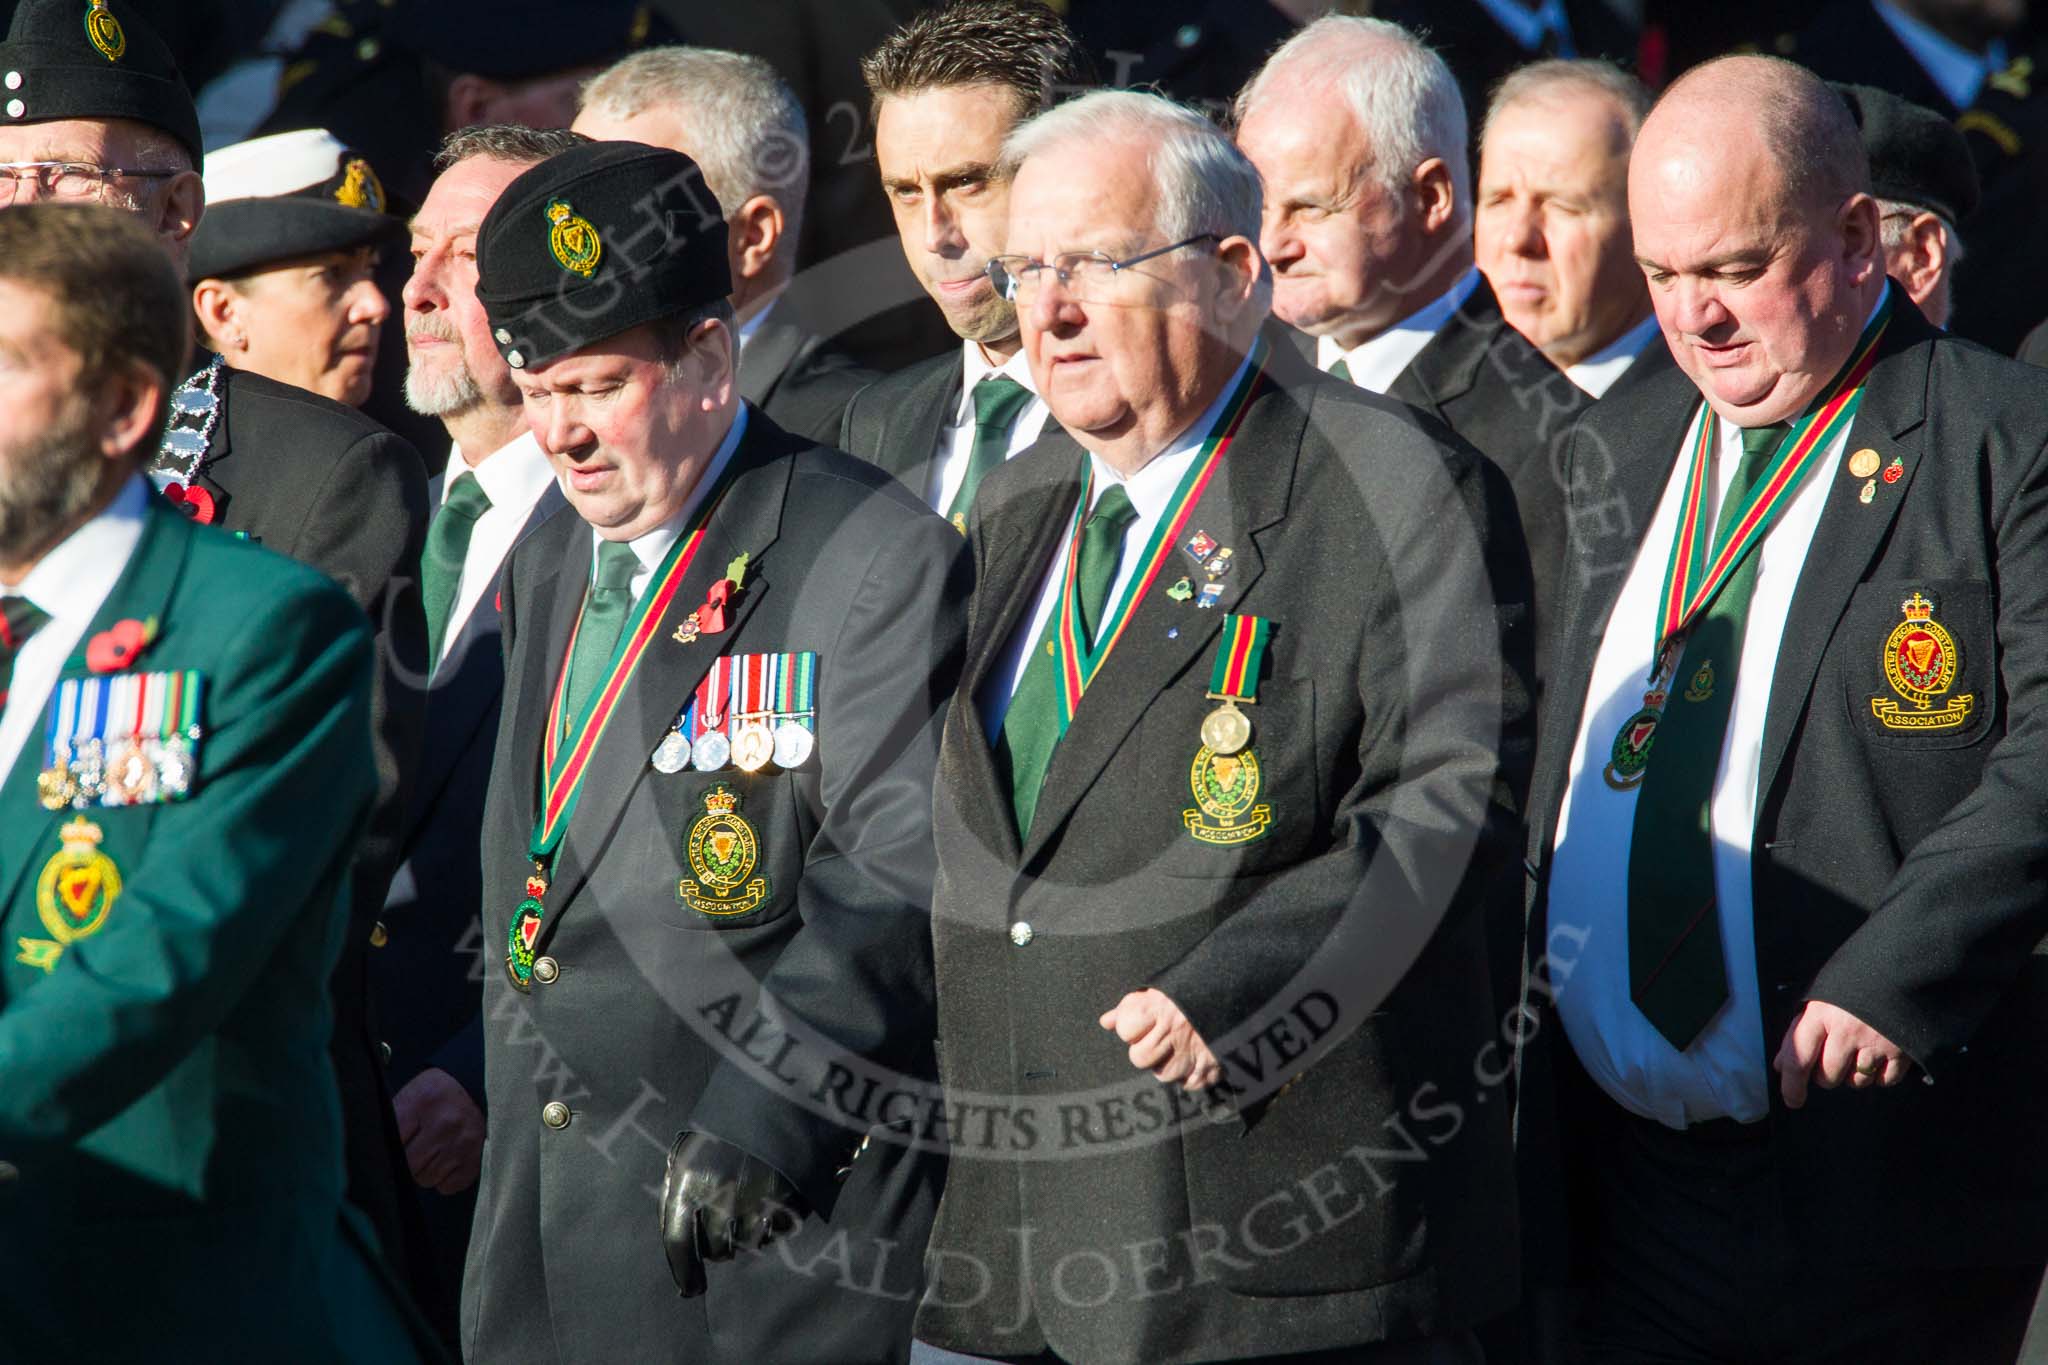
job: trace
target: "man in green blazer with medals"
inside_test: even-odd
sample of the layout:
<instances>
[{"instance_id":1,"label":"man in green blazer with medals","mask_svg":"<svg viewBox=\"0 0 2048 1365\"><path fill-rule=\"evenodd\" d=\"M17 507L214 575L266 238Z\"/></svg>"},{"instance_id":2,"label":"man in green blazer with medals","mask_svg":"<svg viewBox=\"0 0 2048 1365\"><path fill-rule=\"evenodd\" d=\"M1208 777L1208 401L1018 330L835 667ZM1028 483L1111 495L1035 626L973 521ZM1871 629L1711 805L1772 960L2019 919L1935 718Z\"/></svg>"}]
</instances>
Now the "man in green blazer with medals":
<instances>
[{"instance_id":1,"label":"man in green blazer with medals","mask_svg":"<svg viewBox=\"0 0 2048 1365\"><path fill-rule=\"evenodd\" d=\"M376 785L368 719L369 627L342 591L311 570L188 520L154 495L142 474L188 346L175 270L140 223L96 206L45 204L0 213L0 348L7 415L0 431L0 994L0 1301L12 1359L282 1359L322 1361L417 1360L404 1311L379 1271L358 1215L343 1207L337 1089L326 1046L331 1025L325 983L342 942L350 862Z\"/></svg>"}]
</instances>

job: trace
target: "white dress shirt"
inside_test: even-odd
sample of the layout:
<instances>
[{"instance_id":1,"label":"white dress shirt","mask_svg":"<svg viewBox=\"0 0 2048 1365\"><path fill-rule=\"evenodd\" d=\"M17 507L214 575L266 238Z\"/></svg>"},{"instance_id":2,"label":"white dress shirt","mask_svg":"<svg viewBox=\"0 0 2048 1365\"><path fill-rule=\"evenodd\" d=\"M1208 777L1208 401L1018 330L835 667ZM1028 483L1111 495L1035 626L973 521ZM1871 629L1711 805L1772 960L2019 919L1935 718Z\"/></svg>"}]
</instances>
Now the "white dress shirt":
<instances>
[{"instance_id":1,"label":"white dress shirt","mask_svg":"<svg viewBox=\"0 0 2048 1365\"><path fill-rule=\"evenodd\" d=\"M1034 395L1020 410L1010 430L1006 459L1031 446L1040 436L1050 411L1037 393L1022 347L999 367L990 363L976 341L963 341L963 384L954 409L940 434L937 451L939 458L927 496L928 503L944 516L965 480L970 461L975 432L973 395L976 384L996 373L1020 383Z\"/></svg>"},{"instance_id":2,"label":"white dress shirt","mask_svg":"<svg viewBox=\"0 0 2048 1365\"><path fill-rule=\"evenodd\" d=\"M22 595L51 617L16 654L4 709L0 707L0 781L11 772L25 745L42 743L46 704L63 669L128 564L141 539L148 500L146 479L137 474L122 488L110 505L47 553L15 588L0 588L0 596Z\"/></svg>"},{"instance_id":3,"label":"white dress shirt","mask_svg":"<svg viewBox=\"0 0 2048 1365\"><path fill-rule=\"evenodd\" d=\"M1887 0L1873 0L1873 8L1931 79L1958 110L1971 107L1987 78L2004 70L2008 62L2004 44L1994 39L1982 53L1972 52Z\"/></svg>"},{"instance_id":4,"label":"white dress shirt","mask_svg":"<svg viewBox=\"0 0 2048 1365\"><path fill-rule=\"evenodd\" d=\"M741 402L736 407L732 425L693 489L686 503L673 517L628 543L640 563L630 581L630 590L637 605L669 550L687 527L702 500L715 485L730 462L746 426L748 406ZM604 540L593 527L591 534L591 572L594 577L598 549Z\"/></svg>"},{"instance_id":5,"label":"white dress shirt","mask_svg":"<svg viewBox=\"0 0 2048 1365\"><path fill-rule=\"evenodd\" d=\"M1777 1041L1764 1039L1755 951L1751 861L1761 749L1775 665L1792 596L1829 493L1838 477L1846 430L1825 450L1762 543L1723 749L1710 803L1716 891L1730 1000L1683 1053L1674 1048L1629 998L1628 865L1639 788L1617 792L1602 777L1616 733L1642 705L1654 649L1655 617L1703 405L1686 432L1661 501L1618 599L1597 653L1553 843L1549 914L1553 952L1572 962L1558 989L1557 1007L1577 1056L1593 1079L1622 1107L1677 1129L1715 1117L1754 1122L1768 1114L1768 1058ZM1713 461L1713 526L1741 456L1741 430L1724 421Z\"/></svg>"},{"instance_id":6,"label":"white dress shirt","mask_svg":"<svg viewBox=\"0 0 2048 1365\"><path fill-rule=\"evenodd\" d=\"M1578 387L1596 399L1601 398L1651 344L1663 344L1657 318L1652 314L1605 347L1566 369L1565 374Z\"/></svg>"},{"instance_id":7,"label":"white dress shirt","mask_svg":"<svg viewBox=\"0 0 2048 1365\"><path fill-rule=\"evenodd\" d=\"M743 355L744 351L749 343L768 319L780 299L770 299L767 303L749 318L739 323L737 331L736 344L738 353Z\"/></svg>"},{"instance_id":8,"label":"white dress shirt","mask_svg":"<svg viewBox=\"0 0 2048 1365\"><path fill-rule=\"evenodd\" d=\"M1138 570L1140 555L1166 511L1174 491L1202 449L1251 362L1247 356L1206 411L1179 438L1127 479L1092 451L1087 453L1093 476L1090 487L1090 512L1111 483L1122 483L1136 515L1125 527L1117 572L1109 590L1108 603L1117 604ZM1071 512L1067 528L1048 565L1033 611L1007 645L1002 664L993 670L978 702L986 733L992 738L998 733L1016 689L1031 658L1031 649L1045 633L1064 583L1064 570L1072 538Z\"/></svg>"},{"instance_id":9,"label":"white dress shirt","mask_svg":"<svg viewBox=\"0 0 2048 1365\"><path fill-rule=\"evenodd\" d=\"M474 467L458 446L452 447L440 491L443 505L455 481L464 473L472 473L491 505L475 520L454 602L445 630L439 663L446 658L483 595L495 584L501 567L538 502L555 478L549 461L531 432L525 432Z\"/></svg>"},{"instance_id":10,"label":"white dress shirt","mask_svg":"<svg viewBox=\"0 0 2048 1365\"><path fill-rule=\"evenodd\" d=\"M1450 289L1415 312L1360 345L1346 351L1328 336L1318 338L1317 366L1326 372L1341 358L1346 363L1352 384L1383 396L1421 350L1446 325L1475 289L1480 276L1476 268L1468 269Z\"/></svg>"}]
</instances>

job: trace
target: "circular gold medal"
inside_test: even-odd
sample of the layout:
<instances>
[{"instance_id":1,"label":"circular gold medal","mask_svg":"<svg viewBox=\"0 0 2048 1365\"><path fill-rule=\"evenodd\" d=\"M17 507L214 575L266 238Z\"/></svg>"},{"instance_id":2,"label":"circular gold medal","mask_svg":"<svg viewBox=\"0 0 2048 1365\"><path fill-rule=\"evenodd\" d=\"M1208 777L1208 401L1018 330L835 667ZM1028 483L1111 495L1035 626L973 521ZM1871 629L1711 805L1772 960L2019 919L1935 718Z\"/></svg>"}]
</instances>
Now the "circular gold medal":
<instances>
[{"instance_id":1,"label":"circular gold medal","mask_svg":"<svg viewBox=\"0 0 2048 1365\"><path fill-rule=\"evenodd\" d=\"M1203 721L1200 732L1203 745L1213 753L1226 756L1238 753L1248 745L1251 739L1252 729L1250 721L1234 703L1226 700L1223 705L1210 713Z\"/></svg>"}]
</instances>

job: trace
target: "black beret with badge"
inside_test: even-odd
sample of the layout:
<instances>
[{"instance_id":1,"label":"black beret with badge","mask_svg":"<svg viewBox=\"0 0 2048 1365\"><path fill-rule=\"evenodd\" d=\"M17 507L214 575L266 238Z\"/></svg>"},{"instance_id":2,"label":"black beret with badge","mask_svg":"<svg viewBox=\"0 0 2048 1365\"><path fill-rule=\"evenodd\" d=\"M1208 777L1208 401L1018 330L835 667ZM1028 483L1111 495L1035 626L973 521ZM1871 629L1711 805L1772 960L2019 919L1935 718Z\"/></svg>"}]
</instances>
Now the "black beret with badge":
<instances>
[{"instance_id":1,"label":"black beret with badge","mask_svg":"<svg viewBox=\"0 0 2048 1365\"><path fill-rule=\"evenodd\" d=\"M1954 226L1976 210L1981 188L1970 150L1961 132L1944 115L1884 90L1858 84L1831 82L1831 87L1845 100L1859 127L1869 160L1871 191L1876 197L1932 210Z\"/></svg>"},{"instance_id":2,"label":"black beret with badge","mask_svg":"<svg viewBox=\"0 0 2048 1365\"><path fill-rule=\"evenodd\" d=\"M501 355L515 371L545 362L651 322L725 299L731 290L725 221L695 162L680 153L630 142L592 142L555 156L525 171L500 194L478 233L478 300L483 304Z\"/></svg>"},{"instance_id":3,"label":"black beret with badge","mask_svg":"<svg viewBox=\"0 0 2048 1365\"><path fill-rule=\"evenodd\" d=\"M404 225L388 211L384 189L371 165L326 131L317 129L275 134L246 141L208 154L203 167L207 209L191 240L190 279L228 278L293 258L397 241Z\"/></svg>"},{"instance_id":4,"label":"black beret with badge","mask_svg":"<svg viewBox=\"0 0 2048 1365\"><path fill-rule=\"evenodd\" d=\"M77 119L128 119L159 129L183 144L196 166L204 153L195 104L165 43L125 0L21 0L0 53L0 126Z\"/></svg>"}]
</instances>

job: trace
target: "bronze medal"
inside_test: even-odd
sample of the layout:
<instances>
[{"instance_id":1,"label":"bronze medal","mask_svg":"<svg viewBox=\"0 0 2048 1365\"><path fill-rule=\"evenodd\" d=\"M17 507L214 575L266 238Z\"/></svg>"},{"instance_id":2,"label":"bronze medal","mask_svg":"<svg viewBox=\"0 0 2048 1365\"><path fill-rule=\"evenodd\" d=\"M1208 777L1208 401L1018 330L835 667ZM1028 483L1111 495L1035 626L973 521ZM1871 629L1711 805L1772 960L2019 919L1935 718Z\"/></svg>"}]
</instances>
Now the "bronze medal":
<instances>
[{"instance_id":1,"label":"bronze medal","mask_svg":"<svg viewBox=\"0 0 2048 1365\"><path fill-rule=\"evenodd\" d=\"M1251 740L1252 728L1248 717L1230 700L1225 700L1223 704L1209 713L1202 723L1200 733L1202 745L1215 754L1225 756L1234 755L1245 749Z\"/></svg>"}]
</instances>

